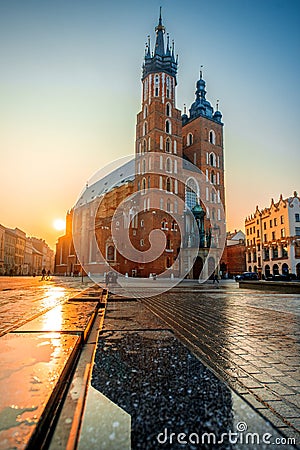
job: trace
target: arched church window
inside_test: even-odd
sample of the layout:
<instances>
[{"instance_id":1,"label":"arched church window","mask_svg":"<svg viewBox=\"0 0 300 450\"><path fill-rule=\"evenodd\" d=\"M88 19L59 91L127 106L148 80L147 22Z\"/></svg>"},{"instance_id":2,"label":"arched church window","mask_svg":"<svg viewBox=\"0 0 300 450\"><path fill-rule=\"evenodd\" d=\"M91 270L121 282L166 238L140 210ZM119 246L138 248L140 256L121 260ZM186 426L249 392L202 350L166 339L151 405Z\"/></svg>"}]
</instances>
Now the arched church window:
<instances>
[{"instance_id":1,"label":"arched church window","mask_svg":"<svg viewBox=\"0 0 300 450\"><path fill-rule=\"evenodd\" d=\"M148 109L147 105L145 105L144 110L144 120L148 115Z\"/></svg>"},{"instance_id":2,"label":"arched church window","mask_svg":"<svg viewBox=\"0 0 300 450\"><path fill-rule=\"evenodd\" d=\"M216 167L216 156L213 152L211 153L210 153L209 157L210 165L214 167Z\"/></svg>"},{"instance_id":3,"label":"arched church window","mask_svg":"<svg viewBox=\"0 0 300 450\"><path fill-rule=\"evenodd\" d=\"M193 134L191 133L189 133L187 137L187 146L189 146L193 144Z\"/></svg>"},{"instance_id":4,"label":"arched church window","mask_svg":"<svg viewBox=\"0 0 300 450\"><path fill-rule=\"evenodd\" d=\"M167 138L166 143L166 152L169 153L171 152L171 142L170 138Z\"/></svg>"},{"instance_id":5,"label":"arched church window","mask_svg":"<svg viewBox=\"0 0 300 450\"><path fill-rule=\"evenodd\" d=\"M148 131L147 122L144 122L143 131L143 135L146 135Z\"/></svg>"},{"instance_id":6,"label":"arched church window","mask_svg":"<svg viewBox=\"0 0 300 450\"><path fill-rule=\"evenodd\" d=\"M171 192L172 188L171 183L171 179L168 177L166 180L166 190L167 192Z\"/></svg>"},{"instance_id":7,"label":"arched church window","mask_svg":"<svg viewBox=\"0 0 300 450\"><path fill-rule=\"evenodd\" d=\"M142 183L142 190L145 191L146 189L146 180L147 179L143 178Z\"/></svg>"},{"instance_id":8,"label":"arched church window","mask_svg":"<svg viewBox=\"0 0 300 450\"><path fill-rule=\"evenodd\" d=\"M167 103L166 108L166 115L169 117L171 117L171 107L170 103Z\"/></svg>"},{"instance_id":9,"label":"arched church window","mask_svg":"<svg viewBox=\"0 0 300 450\"><path fill-rule=\"evenodd\" d=\"M210 130L209 135L209 141L210 143L215 145L216 140L216 136L214 131L212 130Z\"/></svg>"},{"instance_id":10,"label":"arched church window","mask_svg":"<svg viewBox=\"0 0 300 450\"><path fill-rule=\"evenodd\" d=\"M170 134L171 132L171 124L169 120L166 120L165 129L166 133Z\"/></svg>"},{"instance_id":11,"label":"arched church window","mask_svg":"<svg viewBox=\"0 0 300 450\"><path fill-rule=\"evenodd\" d=\"M197 183L195 179L190 177L187 181L185 191L185 203L188 208L191 209L197 204L197 198L199 195L199 188Z\"/></svg>"}]
</instances>

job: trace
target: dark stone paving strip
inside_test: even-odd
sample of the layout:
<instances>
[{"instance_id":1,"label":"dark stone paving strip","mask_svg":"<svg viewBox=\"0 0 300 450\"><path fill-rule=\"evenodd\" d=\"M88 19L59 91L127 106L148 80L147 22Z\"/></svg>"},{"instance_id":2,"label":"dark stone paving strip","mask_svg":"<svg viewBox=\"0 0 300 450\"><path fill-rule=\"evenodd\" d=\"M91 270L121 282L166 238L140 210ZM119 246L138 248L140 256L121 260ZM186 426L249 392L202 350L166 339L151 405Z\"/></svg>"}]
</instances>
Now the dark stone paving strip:
<instances>
[{"instance_id":1,"label":"dark stone paving strip","mask_svg":"<svg viewBox=\"0 0 300 450\"><path fill-rule=\"evenodd\" d=\"M280 436L272 427L235 394L205 366L168 330L163 329L164 324L140 303L131 304L121 303L117 305L108 303L103 329L98 344L92 378L92 386L131 415L132 427L132 448L149 450L163 448L182 449L183 446L178 443L178 433L184 433L187 440L192 435L192 442L188 442L184 448L195 449L213 449L268 448L262 443L252 446L239 443L231 444L228 439L228 432L237 432L237 422L245 421L251 432L263 433L270 432L273 436ZM221 439L222 433L227 433L223 442L208 443L206 433L213 433L217 440ZM140 328L141 323L147 323L147 327L142 331ZM196 435L200 440L200 444L196 444ZM286 450L292 447L285 445ZM160 321L161 327L156 326ZM124 321L124 327L120 326Z\"/></svg>"},{"instance_id":2,"label":"dark stone paving strip","mask_svg":"<svg viewBox=\"0 0 300 450\"><path fill-rule=\"evenodd\" d=\"M297 386L292 387L294 375L299 366L299 360L295 352L295 336L288 335L295 324L300 322L291 314L286 314L283 322L281 312L269 311L266 316L263 310L250 308L244 304L235 305L232 301L223 301L219 298L214 299L212 295L207 295L203 298L199 295L178 297L171 293L144 300L148 307L157 314L181 336L186 340L191 347L213 370L230 383L233 388L241 392L244 385L246 392L254 394L253 404L259 399L263 408L268 408L283 419L282 426L290 425L297 429L297 424L294 420L295 416L299 418L300 414L296 399L299 392ZM290 342L289 359L286 355L277 357L276 349L288 349L284 342ZM284 377L288 375L289 384L284 385ZM269 342L274 342L272 351L268 348ZM262 336L255 335L261 331L265 334ZM250 362L250 370L246 369ZM250 337L250 345L247 344Z\"/></svg>"}]
</instances>

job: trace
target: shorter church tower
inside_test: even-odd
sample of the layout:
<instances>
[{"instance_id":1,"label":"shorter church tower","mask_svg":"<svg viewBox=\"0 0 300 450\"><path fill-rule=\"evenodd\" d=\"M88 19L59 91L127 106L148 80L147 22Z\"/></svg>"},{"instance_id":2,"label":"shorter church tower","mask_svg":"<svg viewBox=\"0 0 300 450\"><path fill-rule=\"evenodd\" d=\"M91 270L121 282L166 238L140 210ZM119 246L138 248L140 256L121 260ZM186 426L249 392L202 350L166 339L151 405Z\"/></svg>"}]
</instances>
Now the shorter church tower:
<instances>
[{"instance_id":1,"label":"shorter church tower","mask_svg":"<svg viewBox=\"0 0 300 450\"><path fill-rule=\"evenodd\" d=\"M222 115L217 106L215 111L206 97L206 86L201 69L200 74L200 79L196 82L195 102L191 105L188 116L185 110L182 119L183 151L184 157L198 167L206 176L206 181L205 192L200 192L200 198L204 199L209 204L209 208L206 212L207 217L218 220L219 211L219 206L221 202L225 210L224 168L223 131ZM192 208L194 204L188 205ZM194 203L197 203L195 198Z\"/></svg>"}]
</instances>

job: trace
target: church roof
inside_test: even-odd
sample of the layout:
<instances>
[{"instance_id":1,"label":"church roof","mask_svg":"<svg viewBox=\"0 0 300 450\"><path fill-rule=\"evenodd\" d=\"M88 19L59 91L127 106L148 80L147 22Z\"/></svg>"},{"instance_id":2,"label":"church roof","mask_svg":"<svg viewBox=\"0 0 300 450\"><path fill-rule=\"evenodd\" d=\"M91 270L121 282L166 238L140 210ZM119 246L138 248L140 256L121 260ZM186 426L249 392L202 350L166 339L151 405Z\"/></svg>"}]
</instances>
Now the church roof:
<instances>
[{"instance_id":1,"label":"church roof","mask_svg":"<svg viewBox=\"0 0 300 450\"><path fill-rule=\"evenodd\" d=\"M82 206L93 201L95 198L100 196L109 192L115 188L123 185L134 180L135 163L134 159L133 159L123 165L97 181L89 186L87 185L85 189L82 193L76 204L77 207Z\"/></svg>"}]
</instances>

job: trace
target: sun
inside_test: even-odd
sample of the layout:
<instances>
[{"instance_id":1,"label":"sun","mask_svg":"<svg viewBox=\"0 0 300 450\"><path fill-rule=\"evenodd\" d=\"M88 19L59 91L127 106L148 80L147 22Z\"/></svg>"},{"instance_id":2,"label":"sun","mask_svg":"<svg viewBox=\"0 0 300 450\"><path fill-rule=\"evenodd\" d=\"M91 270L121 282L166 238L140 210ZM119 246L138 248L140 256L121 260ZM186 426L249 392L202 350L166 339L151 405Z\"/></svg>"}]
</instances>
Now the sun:
<instances>
[{"instance_id":1,"label":"sun","mask_svg":"<svg viewBox=\"0 0 300 450\"><path fill-rule=\"evenodd\" d=\"M64 230L65 228L65 220L61 219L55 219L53 222L53 226L55 230L60 231Z\"/></svg>"}]
</instances>

